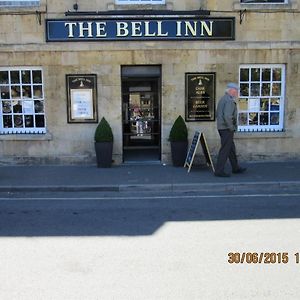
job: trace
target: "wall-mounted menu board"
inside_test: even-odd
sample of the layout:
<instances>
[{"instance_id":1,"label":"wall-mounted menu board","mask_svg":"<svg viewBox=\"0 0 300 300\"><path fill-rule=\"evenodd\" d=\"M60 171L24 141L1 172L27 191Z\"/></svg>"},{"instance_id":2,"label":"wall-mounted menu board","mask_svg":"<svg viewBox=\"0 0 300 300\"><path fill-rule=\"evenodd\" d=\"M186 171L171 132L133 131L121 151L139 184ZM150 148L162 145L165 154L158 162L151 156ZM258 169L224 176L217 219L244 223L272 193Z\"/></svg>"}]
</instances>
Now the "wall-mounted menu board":
<instances>
[{"instance_id":1,"label":"wall-mounted menu board","mask_svg":"<svg viewBox=\"0 0 300 300\"><path fill-rule=\"evenodd\" d=\"M215 121L215 73L185 73L185 119L187 122L192 121Z\"/></svg>"}]
</instances>

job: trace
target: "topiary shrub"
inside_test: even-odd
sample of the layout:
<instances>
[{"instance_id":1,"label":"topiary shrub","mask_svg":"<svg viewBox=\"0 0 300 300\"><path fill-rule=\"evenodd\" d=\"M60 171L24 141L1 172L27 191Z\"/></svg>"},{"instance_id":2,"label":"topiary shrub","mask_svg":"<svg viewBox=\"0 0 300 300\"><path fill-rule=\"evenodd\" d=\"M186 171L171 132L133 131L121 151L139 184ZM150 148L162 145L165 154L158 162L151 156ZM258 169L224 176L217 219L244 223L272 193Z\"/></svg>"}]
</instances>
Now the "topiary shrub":
<instances>
[{"instance_id":1,"label":"topiary shrub","mask_svg":"<svg viewBox=\"0 0 300 300\"><path fill-rule=\"evenodd\" d=\"M186 141L188 137L188 132L187 127L183 118L179 115L177 119L175 121L171 129L169 136L169 141L173 142L180 141Z\"/></svg>"},{"instance_id":2,"label":"topiary shrub","mask_svg":"<svg viewBox=\"0 0 300 300\"><path fill-rule=\"evenodd\" d=\"M104 117L103 116L95 131L95 137L94 135L95 142L113 142L113 133L111 127Z\"/></svg>"}]
</instances>

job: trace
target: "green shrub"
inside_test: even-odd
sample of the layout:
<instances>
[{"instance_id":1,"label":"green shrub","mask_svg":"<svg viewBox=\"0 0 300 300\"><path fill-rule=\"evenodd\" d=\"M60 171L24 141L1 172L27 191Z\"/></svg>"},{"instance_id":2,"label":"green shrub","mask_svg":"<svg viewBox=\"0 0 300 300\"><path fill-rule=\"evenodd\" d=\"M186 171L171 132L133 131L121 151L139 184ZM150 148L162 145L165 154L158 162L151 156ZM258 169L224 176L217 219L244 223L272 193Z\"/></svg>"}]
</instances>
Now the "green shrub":
<instances>
[{"instance_id":1,"label":"green shrub","mask_svg":"<svg viewBox=\"0 0 300 300\"><path fill-rule=\"evenodd\" d=\"M95 137L94 135L95 142L112 142L113 140L113 135L112 130L109 124L104 117L103 117L97 127L95 133Z\"/></svg>"},{"instance_id":2,"label":"green shrub","mask_svg":"<svg viewBox=\"0 0 300 300\"><path fill-rule=\"evenodd\" d=\"M175 121L171 129L169 136L169 141L173 142L174 141L186 141L188 137L188 132L187 127L183 118L179 115L177 119Z\"/></svg>"}]
</instances>

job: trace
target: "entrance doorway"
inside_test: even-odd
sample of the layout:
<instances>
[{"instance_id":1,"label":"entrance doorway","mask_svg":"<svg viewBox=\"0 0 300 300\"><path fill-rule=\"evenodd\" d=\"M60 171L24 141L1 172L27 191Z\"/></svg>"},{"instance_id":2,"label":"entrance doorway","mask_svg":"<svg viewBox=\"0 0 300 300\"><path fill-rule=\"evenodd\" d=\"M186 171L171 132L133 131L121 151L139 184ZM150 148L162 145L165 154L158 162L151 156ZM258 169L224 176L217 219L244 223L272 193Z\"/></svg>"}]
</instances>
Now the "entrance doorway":
<instances>
[{"instance_id":1,"label":"entrance doorway","mask_svg":"<svg viewBox=\"0 0 300 300\"><path fill-rule=\"evenodd\" d=\"M160 143L161 137L160 106L160 84L161 80L160 75L160 67L154 66L140 66L126 67L122 67L122 109L123 131L123 162L157 162L161 160L161 147Z\"/></svg>"}]
</instances>

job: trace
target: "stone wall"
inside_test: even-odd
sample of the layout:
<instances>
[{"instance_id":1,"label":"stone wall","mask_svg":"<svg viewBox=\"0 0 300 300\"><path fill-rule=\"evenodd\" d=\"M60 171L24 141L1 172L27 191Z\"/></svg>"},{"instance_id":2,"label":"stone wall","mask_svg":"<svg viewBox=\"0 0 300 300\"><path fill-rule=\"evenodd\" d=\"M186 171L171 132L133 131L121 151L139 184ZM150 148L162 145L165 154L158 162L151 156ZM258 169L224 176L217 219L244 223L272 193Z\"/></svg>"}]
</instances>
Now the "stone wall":
<instances>
[{"instance_id":1,"label":"stone wall","mask_svg":"<svg viewBox=\"0 0 300 300\"><path fill-rule=\"evenodd\" d=\"M236 41L188 42L151 42L51 43L45 42L45 18L64 17L64 12L72 8L74 1L47 1L47 7L42 6L41 26L35 13L23 15L2 15L0 19L0 66L43 66L47 125L48 134L40 138L30 136L26 137L13 135L0 137L0 154L2 162L75 163L93 163L95 159L93 140L94 131L97 124L67 124L66 86L65 74L97 74L98 86L98 107L99 121L103 115L111 124L114 134L114 163L120 163L122 159L121 65L161 64L162 71L162 160L170 163L170 146L168 140L169 131L177 115L185 115L185 90L184 73L189 72L216 72L216 95L217 101L223 94L227 81L238 81L239 64L286 64L285 133L237 133L237 146L239 154L245 159L300 159L300 135L299 131L300 117L300 77L299 73L300 55L300 21L299 14L278 13L274 14L250 12L245 15L242 24L239 24L239 14L236 10L227 13L217 12L223 10L233 10L233 1L170 1L174 10L195 9L201 7L214 10L212 16L236 16ZM213 157L218 153L219 141L215 122L187 122L190 140L195 130L204 131ZM106 10L110 1L77 1L81 10Z\"/></svg>"}]
</instances>

